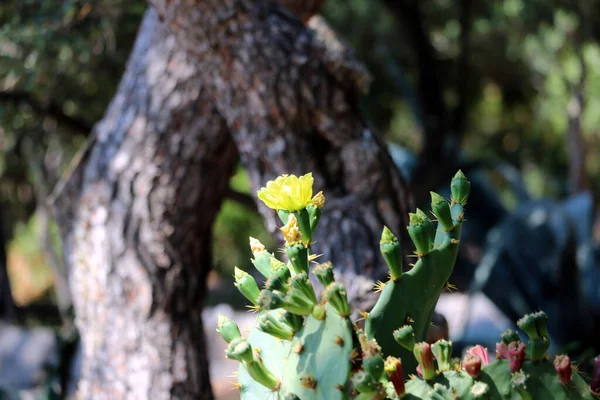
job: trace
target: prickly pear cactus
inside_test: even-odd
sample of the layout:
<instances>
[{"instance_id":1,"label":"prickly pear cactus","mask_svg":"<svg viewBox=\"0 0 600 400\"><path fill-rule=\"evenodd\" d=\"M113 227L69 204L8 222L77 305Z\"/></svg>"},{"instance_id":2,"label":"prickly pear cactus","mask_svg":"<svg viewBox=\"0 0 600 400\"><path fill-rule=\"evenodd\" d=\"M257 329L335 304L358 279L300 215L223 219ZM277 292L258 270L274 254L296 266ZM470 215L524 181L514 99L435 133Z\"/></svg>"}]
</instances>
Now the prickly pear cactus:
<instances>
[{"instance_id":1,"label":"prickly pear cactus","mask_svg":"<svg viewBox=\"0 0 600 400\"><path fill-rule=\"evenodd\" d=\"M437 229L425 213L419 210L410 216L409 234L415 244L417 261L409 271L403 272L400 245L389 229L383 228L380 251L390 270L389 282L377 284L382 294L370 314L362 313L366 319L365 332L351 321L351 311L343 284L335 281L332 264L316 264L310 250L312 236L326 199L321 192L312 197L312 174L300 177L284 175L260 190L257 195L266 205L276 210L284 225L281 229L285 239L286 264L279 260L254 238L250 239L254 266L265 278L262 290L250 274L235 268L235 285L250 302L257 315L254 327L245 338L235 323L223 315L219 315L218 332L228 344L225 356L240 362L237 385L243 400L286 399L425 399L593 399L600 388L600 356L589 387L565 354L552 359L546 354L550 344L546 327L546 315L542 312L527 315L516 323L529 339L525 344L516 332L505 331L496 347L496 361L489 362L487 349L474 345L462 358L452 358L452 342L443 340L428 344L425 340L436 303L450 276L455 262L470 184L460 170L452 180L450 202L432 192L432 212L438 222ZM318 297L309 279L310 272L326 287Z\"/></svg>"}]
</instances>

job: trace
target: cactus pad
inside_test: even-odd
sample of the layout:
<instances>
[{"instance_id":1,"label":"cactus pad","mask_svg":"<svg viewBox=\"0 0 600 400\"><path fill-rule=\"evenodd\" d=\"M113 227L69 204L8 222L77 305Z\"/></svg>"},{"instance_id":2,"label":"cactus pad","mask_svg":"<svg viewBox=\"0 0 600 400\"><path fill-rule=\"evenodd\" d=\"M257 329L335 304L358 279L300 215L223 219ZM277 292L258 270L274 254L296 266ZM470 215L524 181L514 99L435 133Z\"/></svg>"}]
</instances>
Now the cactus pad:
<instances>
[{"instance_id":1,"label":"cactus pad","mask_svg":"<svg viewBox=\"0 0 600 400\"><path fill-rule=\"evenodd\" d=\"M462 222L471 184L460 171L452 181L450 202L432 192L432 210L438 221L437 228L421 209L411 215L409 233L415 244L417 261L410 271L403 272L400 244L389 228L384 228L380 244L382 255L390 269L390 281L380 285L381 295L372 311L366 315L365 332L350 321L351 310L344 286L335 280L331 264L325 263L310 270L309 266L312 231L316 228L325 199L321 191L311 200L312 178L308 176L299 178L286 176L268 184L259 197L275 208L285 226L282 230L286 241L285 252L290 260L287 264L278 260L255 239L250 240L255 266L266 279L262 291L250 275L236 269L236 286L258 312L255 326L246 338L232 320L220 314L218 332L228 344L226 357L239 361L238 384L242 400L278 400L355 399L359 400L410 399L452 400L460 399L525 400L592 400L600 389L600 356L596 362L591 385L587 385L567 355L549 356L550 339L546 328L547 316L541 311L524 316L516 325L529 337L527 343L521 342L521 336L513 331L503 332L496 347L497 360L490 363L487 350L479 345L470 348L462 361L452 358L452 341L442 339L430 344L425 341L437 301L451 274L457 254ZM308 277L312 273L326 287L318 297ZM277 209L283 205L294 206L289 209ZM299 195L299 199L290 198L290 193Z\"/></svg>"}]
</instances>

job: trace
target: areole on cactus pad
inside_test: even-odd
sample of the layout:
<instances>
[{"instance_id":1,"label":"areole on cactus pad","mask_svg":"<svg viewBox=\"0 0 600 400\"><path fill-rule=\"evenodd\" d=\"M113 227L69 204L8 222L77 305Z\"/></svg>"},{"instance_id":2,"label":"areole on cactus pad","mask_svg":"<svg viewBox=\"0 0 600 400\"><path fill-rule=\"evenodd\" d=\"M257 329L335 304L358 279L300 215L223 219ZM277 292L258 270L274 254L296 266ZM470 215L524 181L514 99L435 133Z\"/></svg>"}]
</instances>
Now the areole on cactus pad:
<instances>
[{"instance_id":1,"label":"areole on cactus pad","mask_svg":"<svg viewBox=\"0 0 600 400\"><path fill-rule=\"evenodd\" d=\"M384 226L379 248L390 270L388 282L378 285L381 294L371 313L362 313L366 319L364 331L351 321L351 310L343 284L335 281L332 263L316 264L310 251L312 235L317 226L325 201L323 193L312 196L312 174L301 176L284 175L269 183L257 195L267 206L276 210L282 221L287 262L280 261L256 239L250 238L254 266L265 278L262 290L252 275L235 268L235 285L250 302L257 313L256 324L245 338L234 321L220 314L217 330L227 343L226 356L240 362L237 385L243 400L287 399L361 399L366 400L401 399L594 399L600 389L600 356L597 360L591 384L586 383L566 355L551 357L547 354L550 343L546 327L546 316L542 311L522 317L516 324L529 337L526 344L516 332L505 331L496 347L496 360L490 363L487 349L478 345L469 349L462 359L452 357L452 342L445 340L427 344L426 338L436 304L451 274L456 260L470 183L460 170L452 180L450 201L433 192L431 208L438 227L421 209L410 215L408 232L415 245L417 261L408 271L403 272L401 246L391 231ZM325 288L318 297L308 277L313 273Z\"/></svg>"}]
</instances>

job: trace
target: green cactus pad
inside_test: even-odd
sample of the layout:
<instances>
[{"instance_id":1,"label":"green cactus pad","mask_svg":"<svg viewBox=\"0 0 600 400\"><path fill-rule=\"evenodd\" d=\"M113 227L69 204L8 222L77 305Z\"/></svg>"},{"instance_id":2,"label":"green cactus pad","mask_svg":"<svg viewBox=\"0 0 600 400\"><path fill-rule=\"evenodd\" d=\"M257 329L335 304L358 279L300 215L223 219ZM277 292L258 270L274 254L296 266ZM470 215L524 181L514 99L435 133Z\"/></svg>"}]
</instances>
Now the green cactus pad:
<instances>
[{"instance_id":1,"label":"green cactus pad","mask_svg":"<svg viewBox=\"0 0 600 400\"><path fill-rule=\"evenodd\" d=\"M340 317L336 310L328 305L326 309L326 318L321 321L309 316L302 330L300 330L291 342L291 350L283 368L283 376L284 388L287 393L293 394L304 400L319 399L344 399L348 397L349 389L347 383L350 372L350 357L353 347L353 329L349 319Z\"/></svg>"},{"instance_id":2,"label":"green cactus pad","mask_svg":"<svg viewBox=\"0 0 600 400\"><path fill-rule=\"evenodd\" d=\"M257 329L252 329L248 337L248 341L251 345L253 349L260 349L260 355L266 367L276 376L281 380L281 377L285 360L290 351L291 342L278 339ZM282 399L286 396L281 389L276 392L272 391L254 380L241 363L238 372L238 381L240 385L240 390L241 400L249 400ZM266 311L276 316L280 314L281 310Z\"/></svg>"},{"instance_id":3,"label":"green cactus pad","mask_svg":"<svg viewBox=\"0 0 600 400\"><path fill-rule=\"evenodd\" d=\"M435 384L440 384L446 387L456 394L458 399L471 399L472 397L470 390L474 382L473 378L463 371L445 371L444 373L438 374L429 382L419 378L414 378L407 382L406 386L406 390L409 395L404 398L413 399L429 399L430 397L429 393L433 390Z\"/></svg>"},{"instance_id":4,"label":"green cactus pad","mask_svg":"<svg viewBox=\"0 0 600 400\"><path fill-rule=\"evenodd\" d=\"M455 203L450 208L453 226L449 231L439 223L435 235L433 249L420 257L412 269L403 274L402 279L389 281L383 289L379 299L367 318L365 330L369 339L375 338L381 347L384 354L399 357L403 360L405 367L405 374L416 369L416 363L410 351L404 348L394 340L393 333L399 326L410 325L414 328L416 342L425 341L436 304L452 273L457 256L464 212L463 206L459 203ZM425 218L423 212L410 216L421 223Z\"/></svg>"},{"instance_id":5,"label":"green cactus pad","mask_svg":"<svg viewBox=\"0 0 600 400\"><path fill-rule=\"evenodd\" d=\"M568 386L563 386L559 380L556 372L551 362L536 362L526 361L522 369L528 377L525 383L526 388L532 399L564 400L593 399L588 386L581 376L574 374L570 383ZM521 396L511 383L511 376L508 360L498 360L483 367L481 374L478 380L487 383L490 389L490 399L521 399Z\"/></svg>"},{"instance_id":6,"label":"green cactus pad","mask_svg":"<svg viewBox=\"0 0 600 400\"><path fill-rule=\"evenodd\" d=\"M227 356L240 362L238 378L242 400L287 400L338 399L372 400L395 399L452 400L460 399L523 400L537 399L560 400L591 400L595 398L567 355L558 356L552 361L546 353L550 344L546 326L546 316L542 311L519 319L518 326L530 336L526 348L516 332L505 331L495 349L503 359L488 364L487 350L478 345L470 349L463 362L452 358L451 341L439 340L432 345L425 343L435 306L451 275L457 254L464 212L470 186L463 174L459 172L452 182L452 205L437 194L432 194L432 208L439 220L435 235L432 221L420 210L411 215L410 235L417 246L418 261L409 272L401 273L401 248L389 229L383 229L381 245L382 254L390 268L391 281L378 286L382 293L371 313L361 313L366 319L364 331L352 323L344 286L335 281L332 266L323 263L312 271L325 287L318 301L305 267L294 269L273 257L255 238L250 240L255 265L267 279L266 287L257 295L257 286L246 274L236 271L236 284L259 311L255 326L247 338L242 337L237 325L223 315L219 315L218 332L229 345L226 352ZM310 252L310 242L304 242L303 246ZM414 376L419 371L426 379ZM289 214L279 212L280 216L288 218ZM416 359L421 363L418 371Z\"/></svg>"}]
</instances>

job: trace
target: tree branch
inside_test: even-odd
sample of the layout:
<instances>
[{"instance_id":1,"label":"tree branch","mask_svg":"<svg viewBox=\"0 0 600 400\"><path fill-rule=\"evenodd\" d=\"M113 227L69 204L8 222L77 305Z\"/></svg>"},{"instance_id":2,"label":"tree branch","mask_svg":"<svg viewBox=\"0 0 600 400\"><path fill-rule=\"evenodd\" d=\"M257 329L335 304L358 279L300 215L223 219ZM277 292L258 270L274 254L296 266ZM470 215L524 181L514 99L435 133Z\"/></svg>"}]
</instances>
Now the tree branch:
<instances>
[{"instance_id":1,"label":"tree branch","mask_svg":"<svg viewBox=\"0 0 600 400\"><path fill-rule=\"evenodd\" d=\"M469 91L469 85L470 65L469 63L470 53L472 17L472 0L461 0L460 17L460 24L461 28L460 35L460 44L461 50L458 61L457 90L458 104L453 113L453 118L452 133L458 138L462 137L464 134L466 120Z\"/></svg>"},{"instance_id":2,"label":"tree branch","mask_svg":"<svg viewBox=\"0 0 600 400\"><path fill-rule=\"evenodd\" d=\"M399 21L404 25L410 38L417 61L419 75L417 84L423 120L422 125L424 133L424 144L416 167L412 177L412 191L416 204L421 204L427 200L431 189L446 181L455 168L454 161L449 148L448 134L450 133L449 112L443 100L443 92L438 71L438 64L433 46L430 41L424 24L422 12L419 0L384 0L384 3L395 17Z\"/></svg>"},{"instance_id":3,"label":"tree branch","mask_svg":"<svg viewBox=\"0 0 600 400\"><path fill-rule=\"evenodd\" d=\"M443 93L438 74L437 62L434 49L427 35L423 21L419 0L384 0L385 4L395 17L399 21L405 26L412 43L412 47L416 57L419 74L418 81L418 86L423 113L423 124L425 136L425 143L423 152L431 156L439 156L442 152L442 139L445 134L447 115L446 107L443 101Z\"/></svg>"},{"instance_id":4,"label":"tree branch","mask_svg":"<svg viewBox=\"0 0 600 400\"><path fill-rule=\"evenodd\" d=\"M39 115L50 117L57 121L58 123L71 130L76 131L86 136L90 134L92 127L88 122L66 115L58 104L47 101L41 101L35 98L31 93L24 91L0 91L0 101L9 102L16 104L23 103L27 104Z\"/></svg>"}]
</instances>

